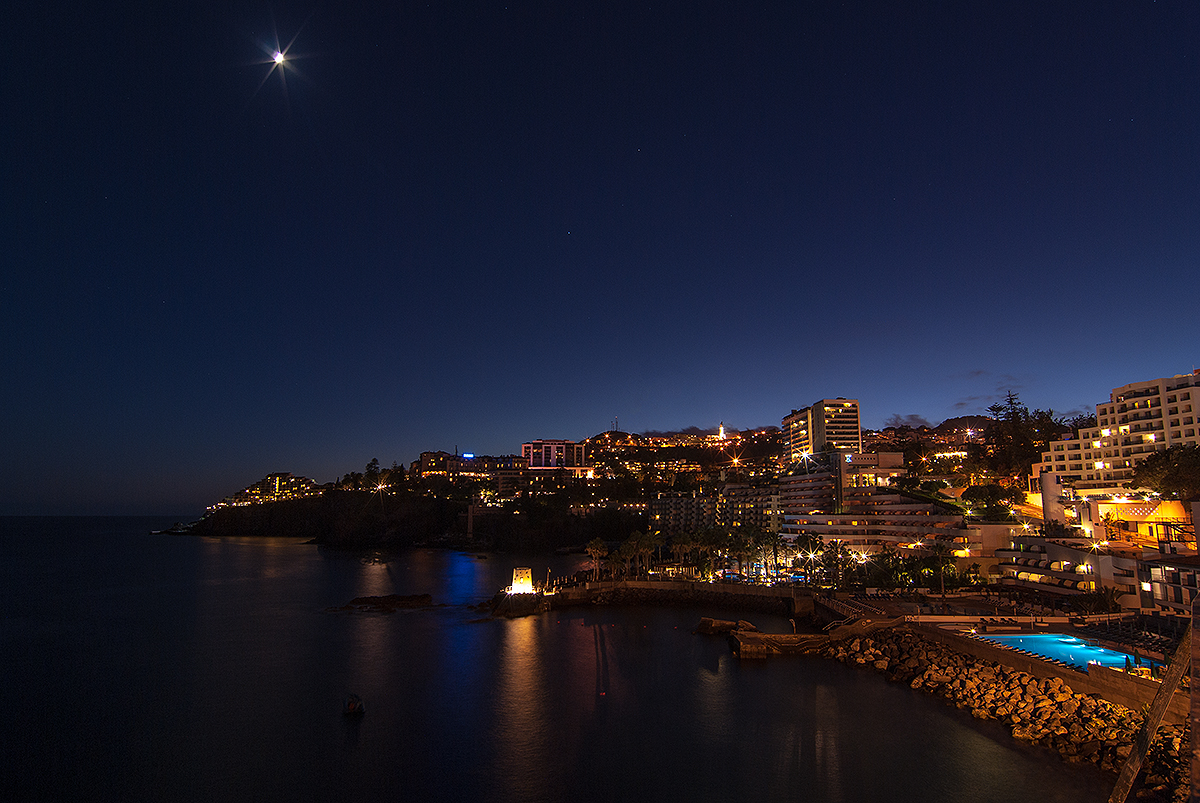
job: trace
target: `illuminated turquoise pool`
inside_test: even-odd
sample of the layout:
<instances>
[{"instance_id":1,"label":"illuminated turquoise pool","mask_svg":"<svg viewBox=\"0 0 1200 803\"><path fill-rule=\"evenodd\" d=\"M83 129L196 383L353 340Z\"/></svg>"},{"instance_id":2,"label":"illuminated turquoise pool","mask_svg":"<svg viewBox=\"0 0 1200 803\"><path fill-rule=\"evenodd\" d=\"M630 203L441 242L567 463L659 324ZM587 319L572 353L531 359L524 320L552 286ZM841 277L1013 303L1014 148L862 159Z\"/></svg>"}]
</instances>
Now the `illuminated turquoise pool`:
<instances>
[{"instance_id":1,"label":"illuminated turquoise pool","mask_svg":"<svg viewBox=\"0 0 1200 803\"><path fill-rule=\"evenodd\" d=\"M1073 636L1062 634L1034 634L1002 636L980 634L979 638L1013 649L1026 651L1045 658L1058 661L1086 671L1087 664L1096 663L1113 668L1124 669L1127 661L1131 664L1139 663L1132 655L1093 645ZM1150 664L1148 659L1142 658L1141 663Z\"/></svg>"}]
</instances>

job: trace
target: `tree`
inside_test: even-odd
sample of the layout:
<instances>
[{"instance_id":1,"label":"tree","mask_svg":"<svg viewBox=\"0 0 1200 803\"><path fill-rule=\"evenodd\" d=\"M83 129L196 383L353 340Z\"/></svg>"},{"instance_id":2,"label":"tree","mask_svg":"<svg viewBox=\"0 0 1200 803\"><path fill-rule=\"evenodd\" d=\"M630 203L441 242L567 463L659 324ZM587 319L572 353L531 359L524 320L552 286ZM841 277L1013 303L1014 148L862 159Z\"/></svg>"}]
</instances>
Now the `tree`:
<instances>
[{"instance_id":1,"label":"tree","mask_svg":"<svg viewBox=\"0 0 1200 803\"><path fill-rule=\"evenodd\" d=\"M940 593L944 598L945 592L945 579L947 568L954 565L954 549L951 542L941 539L934 539L930 545L932 567L939 579Z\"/></svg>"},{"instance_id":2,"label":"tree","mask_svg":"<svg viewBox=\"0 0 1200 803\"><path fill-rule=\"evenodd\" d=\"M1090 614L1107 613L1118 613L1122 610L1119 600L1121 594L1115 587L1107 586L1102 586L1095 590L1086 592L1071 599L1072 605L1084 613Z\"/></svg>"},{"instance_id":3,"label":"tree","mask_svg":"<svg viewBox=\"0 0 1200 803\"><path fill-rule=\"evenodd\" d=\"M652 557L654 553L664 542L661 531L652 531L644 533L635 533L636 537L636 552L639 558L639 563L648 571L651 569L653 564Z\"/></svg>"},{"instance_id":4,"label":"tree","mask_svg":"<svg viewBox=\"0 0 1200 803\"><path fill-rule=\"evenodd\" d=\"M992 420L985 429L984 440L988 449L992 469L998 473L1009 476L1028 475L1034 462L1038 462L1042 448L1052 439L1064 434L1070 427L1054 417L1052 410L1030 410L1020 402L1017 394L1008 391L1004 402L991 405L988 412Z\"/></svg>"},{"instance_id":5,"label":"tree","mask_svg":"<svg viewBox=\"0 0 1200 803\"><path fill-rule=\"evenodd\" d=\"M885 588L892 589L905 584L908 578L905 569L905 558L898 554L894 546L886 542L872 557L867 574L871 584Z\"/></svg>"},{"instance_id":6,"label":"tree","mask_svg":"<svg viewBox=\"0 0 1200 803\"><path fill-rule=\"evenodd\" d=\"M985 485L972 486L966 489L961 496L962 501L970 505L977 515L988 521L1006 521L1012 518L1011 505L1024 501L1024 494L1019 488L1011 487L1007 488L997 484L993 483Z\"/></svg>"},{"instance_id":7,"label":"tree","mask_svg":"<svg viewBox=\"0 0 1200 803\"><path fill-rule=\"evenodd\" d=\"M828 578L835 589L844 586L844 568L849 558L849 551L841 540L833 539L825 544L822 554L821 562Z\"/></svg>"},{"instance_id":8,"label":"tree","mask_svg":"<svg viewBox=\"0 0 1200 803\"><path fill-rule=\"evenodd\" d=\"M390 469L385 472L381 479L381 481L391 488L393 493L397 492L404 484L406 477L405 469L394 461Z\"/></svg>"},{"instance_id":9,"label":"tree","mask_svg":"<svg viewBox=\"0 0 1200 803\"><path fill-rule=\"evenodd\" d=\"M1189 501L1200 500L1200 445L1186 444L1171 447L1163 451L1153 453L1137 464L1127 487L1149 489L1165 497Z\"/></svg>"},{"instance_id":10,"label":"tree","mask_svg":"<svg viewBox=\"0 0 1200 803\"><path fill-rule=\"evenodd\" d=\"M626 577L629 573L630 561L635 557L636 539L636 532L619 545L617 549L610 551L606 563L614 579L616 579L618 571L622 571Z\"/></svg>"},{"instance_id":11,"label":"tree","mask_svg":"<svg viewBox=\"0 0 1200 803\"><path fill-rule=\"evenodd\" d=\"M380 479L380 464L377 458L372 458L366 466L364 472L362 481L363 485L366 489L373 490L378 486Z\"/></svg>"},{"instance_id":12,"label":"tree","mask_svg":"<svg viewBox=\"0 0 1200 803\"><path fill-rule=\"evenodd\" d=\"M1076 433L1083 429L1095 428L1097 424L1096 414L1081 414L1062 420L1062 423Z\"/></svg>"},{"instance_id":13,"label":"tree","mask_svg":"<svg viewBox=\"0 0 1200 803\"><path fill-rule=\"evenodd\" d=\"M606 542L598 537L587 543L585 550L591 559L593 571L593 576L595 580L599 580L599 572L602 560L609 552Z\"/></svg>"},{"instance_id":14,"label":"tree","mask_svg":"<svg viewBox=\"0 0 1200 803\"><path fill-rule=\"evenodd\" d=\"M748 528L736 527L727 531L726 540L728 554L738 561L738 573L743 576L747 576L746 566L756 554L757 549Z\"/></svg>"},{"instance_id":15,"label":"tree","mask_svg":"<svg viewBox=\"0 0 1200 803\"><path fill-rule=\"evenodd\" d=\"M707 566L705 567L707 574L712 575L715 563L714 554L721 557L728 548L729 535L725 529L718 527L709 527L697 533L695 543Z\"/></svg>"},{"instance_id":16,"label":"tree","mask_svg":"<svg viewBox=\"0 0 1200 803\"><path fill-rule=\"evenodd\" d=\"M779 533L775 532L760 531L755 536L755 540L762 552L764 565L766 564L766 556L770 553L772 569L771 577L778 578L779 556L779 549L783 544L783 540Z\"/></svg>"}]
</instances>

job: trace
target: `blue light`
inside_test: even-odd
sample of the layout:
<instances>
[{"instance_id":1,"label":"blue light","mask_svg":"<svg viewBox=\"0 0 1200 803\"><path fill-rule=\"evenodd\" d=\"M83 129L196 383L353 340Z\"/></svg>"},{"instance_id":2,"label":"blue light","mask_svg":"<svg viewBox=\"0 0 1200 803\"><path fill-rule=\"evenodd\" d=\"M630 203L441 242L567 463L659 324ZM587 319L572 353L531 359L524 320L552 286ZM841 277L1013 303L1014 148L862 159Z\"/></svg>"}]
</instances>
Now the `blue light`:
<instances>
[{"instance_id":1,"label":"blue light","mask_svg":"<svg viewBox=\"0 0 1200 803\"><path fill-rule=\"evenodd\" d=\"M462 457L468 459L472 459L476 456L472 453L464 453L463 452Z\"/></svg>"}]
</instances>

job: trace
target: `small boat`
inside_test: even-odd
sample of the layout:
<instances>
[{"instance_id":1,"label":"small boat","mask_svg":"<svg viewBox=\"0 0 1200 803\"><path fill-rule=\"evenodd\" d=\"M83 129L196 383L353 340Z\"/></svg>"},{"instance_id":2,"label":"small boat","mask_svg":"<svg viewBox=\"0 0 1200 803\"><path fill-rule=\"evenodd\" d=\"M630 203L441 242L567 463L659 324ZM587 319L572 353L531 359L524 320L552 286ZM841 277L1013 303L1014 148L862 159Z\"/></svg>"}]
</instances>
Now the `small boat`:
<instances>
[{"instance_id":1,"label":"small boat","mask_svg":"<svg viewBox=\"0 0 1200 803\"><path fill-rule=\"evenodd\" d=\"M360 697L356 694L350 694L345 702L343 712L347 716L360 716L365 714L365 705Z\"/></svg>"}]
</instances>

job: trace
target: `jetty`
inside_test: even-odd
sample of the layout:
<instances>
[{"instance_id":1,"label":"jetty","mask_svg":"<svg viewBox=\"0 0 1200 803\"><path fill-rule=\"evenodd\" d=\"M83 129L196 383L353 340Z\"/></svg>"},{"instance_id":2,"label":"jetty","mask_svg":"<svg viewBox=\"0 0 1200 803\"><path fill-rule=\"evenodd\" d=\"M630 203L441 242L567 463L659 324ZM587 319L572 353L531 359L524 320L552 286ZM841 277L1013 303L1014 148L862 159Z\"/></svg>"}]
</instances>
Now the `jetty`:
<instances>
[{"instance_id":1,"label":"jetty","mask_svg":"<svg viewBox=\"0 0 1200 803\"><path fill-rule=\"evenodd\" d=\"M822 648L831 638L825 634L768 634L755 631L739 632L729 634L729 641L733 652L740 658L764 658L776 655L813 654Z\"/></svg>"},{"instance_id":2,"label":"jetty","mask_svg":"<svg viewBox=\"0 0 1200 803\"><path fill-rule=\"evenodd\" d=\"M890 619L870 620L866 619L854 621L832 627L828 632L817 634L770 634L748 629L737 629L729 632L729 640L732 651L740 658L765 658L776 655L816 654L831 642L862 636L875 631L894 627L904 622L904 617Z\"/></svg>"}]
</instances>

